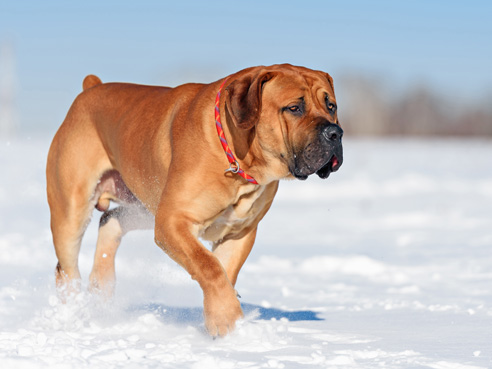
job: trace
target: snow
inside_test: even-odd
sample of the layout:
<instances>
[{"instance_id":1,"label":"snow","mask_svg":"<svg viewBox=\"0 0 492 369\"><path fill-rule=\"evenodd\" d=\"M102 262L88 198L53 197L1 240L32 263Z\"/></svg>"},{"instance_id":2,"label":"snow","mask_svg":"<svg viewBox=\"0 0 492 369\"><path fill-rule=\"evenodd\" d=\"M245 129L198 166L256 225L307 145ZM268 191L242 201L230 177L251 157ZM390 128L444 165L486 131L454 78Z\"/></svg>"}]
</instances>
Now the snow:
<instances>
[{"instance_id":1,"label":"snow","mask_svg":"<svg viewBox=\"0 0 492 369\"><path fill-rule=\"evenodd\" d=\"M49 213L46 201L44 171L49 139L19 139L8 142L0 141L0 215L0 368L372 368L376 367L397 368L475 369L492 367L492 142L485 140L346 140L344 165L326 181L312 178L305 182L291 181L282 183L273 207L262 222L254 249L239 276L237 286L246 316L230 336L213 341L205 332L202 316L202 296L199 287L153 243L152 232L137 231L125 237L116 259L118 284L114 302L102 301L84 292L64 305L58 300L54 286L55 256L49 232ZM83 241L80 264L85 285L91 268L97 233L97 222L93 220Z\"/></svg>"}]
</instances>

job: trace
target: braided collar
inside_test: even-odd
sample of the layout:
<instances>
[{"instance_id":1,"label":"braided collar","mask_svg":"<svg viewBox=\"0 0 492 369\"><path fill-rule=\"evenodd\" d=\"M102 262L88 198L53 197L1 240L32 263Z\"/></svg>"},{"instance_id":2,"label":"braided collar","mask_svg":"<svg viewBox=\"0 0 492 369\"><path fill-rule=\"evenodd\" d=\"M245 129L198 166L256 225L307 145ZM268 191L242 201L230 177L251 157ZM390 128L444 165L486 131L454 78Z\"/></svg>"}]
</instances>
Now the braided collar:
<instances>
[{"instance_id":1,"label":"braided collar","mask_svg":"<svg viewBox=\"0 0 492 369\"><path fill-rule=\"evenodd\" d=\"M250 176L241 169L237 160L231 150L226 140L221 122L219 107L221 92L227 80L226 78L218 90L215 102L215 120L217 132L219 136L221 143L228 160L230 164L229 168L224 171L227 172L231 172L239 175L249 182L253 184L259 184L254 178Z\"/></svg>"}]
</instances>

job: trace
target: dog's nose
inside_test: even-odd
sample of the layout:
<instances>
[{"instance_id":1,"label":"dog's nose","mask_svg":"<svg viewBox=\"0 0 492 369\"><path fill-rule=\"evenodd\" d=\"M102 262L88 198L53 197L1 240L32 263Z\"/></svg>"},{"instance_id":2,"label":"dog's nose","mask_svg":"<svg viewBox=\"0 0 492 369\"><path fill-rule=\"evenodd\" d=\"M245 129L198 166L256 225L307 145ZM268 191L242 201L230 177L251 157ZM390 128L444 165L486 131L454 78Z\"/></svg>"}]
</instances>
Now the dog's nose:
<instances>
[{"instance_id":1,"label":"dog's nose","mask_svg":"<svg viewBox=\"0 0 492 369\"><path fill-rule=\"evenodd\" d=\"M324 126L322 130L322 134L326 140L336 143L340 142L343 135L343 131L340 126L330 123L328 125Z\"/></svg>"}]
</instances>

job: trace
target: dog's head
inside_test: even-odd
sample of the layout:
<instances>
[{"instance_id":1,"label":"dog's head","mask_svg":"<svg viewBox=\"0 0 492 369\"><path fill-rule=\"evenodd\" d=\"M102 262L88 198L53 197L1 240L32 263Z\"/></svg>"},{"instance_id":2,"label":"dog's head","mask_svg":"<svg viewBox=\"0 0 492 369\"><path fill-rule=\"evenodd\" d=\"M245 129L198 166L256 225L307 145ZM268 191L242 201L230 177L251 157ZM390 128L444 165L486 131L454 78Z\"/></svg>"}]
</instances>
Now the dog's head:
<instances>
[{"instance_id":1,"label":"dog's head","mask_svg":"<svg viewBox=\"0 0 492 369\"><path fill-rule=\"evenodd\" d=\"M255 136L258 147L256 156L262 156L279 178L292 176L302 180L315 173L322 178L327 178L331 172L337 171L343 162L342 138L343 132L338 121L336 100L331 76L327 73L289 65L276 65L269 67L256 67L241 71L227 88L226 105L234 125L241 130L250 130ZM251 140L252 145L256 141Z\"/></svg>"}]
</instances>

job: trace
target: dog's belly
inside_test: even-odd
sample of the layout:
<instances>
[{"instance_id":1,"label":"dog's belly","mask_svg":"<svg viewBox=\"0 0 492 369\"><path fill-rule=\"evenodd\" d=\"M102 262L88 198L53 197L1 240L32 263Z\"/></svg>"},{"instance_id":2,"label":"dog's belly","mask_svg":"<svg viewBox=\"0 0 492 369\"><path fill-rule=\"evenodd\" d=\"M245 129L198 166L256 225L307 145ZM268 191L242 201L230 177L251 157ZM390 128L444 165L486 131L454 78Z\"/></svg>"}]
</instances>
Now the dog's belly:
<instances>
[{"instance_id":1,"label":"dog's belly","mask_svg":"<svg viewBox=\"0 0 492 369\"><path fill-rule=\"evenodd\" d=\"M92 201L96 203L95 207L102 212L108 210L111 201L124 204L133 203L138 201L125 184L119 172L115 170L111 170L104 173L100 179L94 191L93 197Z\"/></svg>"}]
</instances>

